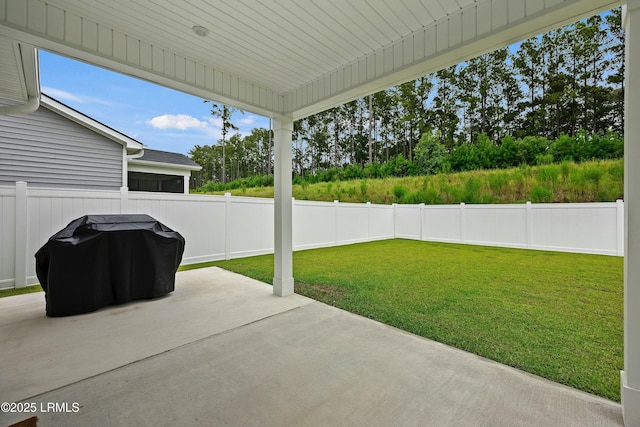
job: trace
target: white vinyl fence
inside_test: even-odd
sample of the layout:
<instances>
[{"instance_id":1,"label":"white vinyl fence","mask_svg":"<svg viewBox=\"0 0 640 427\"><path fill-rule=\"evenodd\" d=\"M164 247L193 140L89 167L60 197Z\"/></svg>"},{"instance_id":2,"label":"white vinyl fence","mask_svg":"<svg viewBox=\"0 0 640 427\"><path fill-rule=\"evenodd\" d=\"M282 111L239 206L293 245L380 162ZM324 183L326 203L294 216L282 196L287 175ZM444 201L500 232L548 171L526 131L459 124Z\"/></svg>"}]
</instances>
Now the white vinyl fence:
<instances>
[{"instance_id":1,"label":"white vinyl fence","mask_svg":"<svg viewBox=\"0 0 640 427\"><path fill-rule=\"evenodd\" d=\"M428 206L420 205L384 205L301 201L293 200L293 248L298 250L396 238L614 255L623 256L624 219L622 202L577 204L461 205ZM19 182L13 187L0 187L0 288L19 287L37 283L34 255L49 237L66 226L70 221L87 214L146 213L185 236L186 245L182 263L186 264L272 253L274 249L274 200L242 197L131 192L124 188L119 191L94 191L27 187L27 183Z\"/></svg>"}]
</instances>

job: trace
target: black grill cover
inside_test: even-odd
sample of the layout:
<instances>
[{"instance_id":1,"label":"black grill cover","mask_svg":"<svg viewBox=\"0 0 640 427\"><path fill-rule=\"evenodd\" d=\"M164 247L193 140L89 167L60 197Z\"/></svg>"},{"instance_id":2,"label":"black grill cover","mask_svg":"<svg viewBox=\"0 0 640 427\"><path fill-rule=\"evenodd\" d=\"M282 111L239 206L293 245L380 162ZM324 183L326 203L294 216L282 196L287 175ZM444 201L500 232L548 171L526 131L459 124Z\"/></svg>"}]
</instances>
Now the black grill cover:
<instances>
[{"instance_id":1,"label":"black grill cover","mask_svg":"<svg viewBox=\"0 0 640 427\"><path fill-rule=\"evenodd\" d=\"M65 228L51 237L48 241L36 254L36 274L45 293L47 316L56 317L90 312L109 305L125 303L132 300L157 297L173 291L175 284L175 274L182 258L185 242L182 236L148 215L132 214L128 215L87 215L73 221Z\"/></svg>"}]
</instances>

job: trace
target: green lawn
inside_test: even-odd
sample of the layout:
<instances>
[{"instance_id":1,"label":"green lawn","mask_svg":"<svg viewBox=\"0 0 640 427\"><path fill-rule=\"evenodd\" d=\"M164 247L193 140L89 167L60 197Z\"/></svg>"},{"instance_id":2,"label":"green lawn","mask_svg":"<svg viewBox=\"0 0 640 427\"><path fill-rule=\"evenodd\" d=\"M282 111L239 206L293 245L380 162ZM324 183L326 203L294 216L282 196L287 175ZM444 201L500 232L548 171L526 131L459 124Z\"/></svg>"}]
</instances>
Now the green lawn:
<instances>
[{"instance_id":1,"label":"green lawn","mask_svg":"<svg viewBox=\"0 0 640 427\"><path fill-rule=\"evenodd\" d=\"M397 239L298 252L294 253L294 272L296 292L347 310L576 388L614 400L620 401L619 371L623 368L623 258L615 257L423 242ZM273 256L269 255L211 263L218 266L270 283L273 276Z\"/></svg>"},{"instance_id":2,"label":"green lawn","mask_svg":"<svg viewBox=\"0 0 640 427\"><path fill-rule=\"evenodd\" d=\"M39 285L34 285L21 288L12 288L8 289L0 290L0 298L18 295L29 293L38 292L42 292L42 287L38 284Z\"/></svg>"}]
</instances>

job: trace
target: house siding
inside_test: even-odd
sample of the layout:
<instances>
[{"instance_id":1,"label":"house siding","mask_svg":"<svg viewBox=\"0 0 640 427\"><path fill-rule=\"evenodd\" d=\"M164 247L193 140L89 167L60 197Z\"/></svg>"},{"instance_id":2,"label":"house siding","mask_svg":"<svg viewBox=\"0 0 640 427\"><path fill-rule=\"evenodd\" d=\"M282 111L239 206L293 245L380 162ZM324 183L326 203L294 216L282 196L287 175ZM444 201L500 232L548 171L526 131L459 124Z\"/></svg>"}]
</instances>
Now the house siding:
<instances>
[{"instance_id":1,"label":"house siding","mask_svg":"<svg viewBox=\"0 0 640 427\"><path fill-rule=\"evenodd\" d=\"M17 181L25 181L32 186L66 188L95 189L117 189L122 186L123 169L123 146L42 106L32 114L0 116L0 185L12 184Z\"/></svg>"}]
</instances>

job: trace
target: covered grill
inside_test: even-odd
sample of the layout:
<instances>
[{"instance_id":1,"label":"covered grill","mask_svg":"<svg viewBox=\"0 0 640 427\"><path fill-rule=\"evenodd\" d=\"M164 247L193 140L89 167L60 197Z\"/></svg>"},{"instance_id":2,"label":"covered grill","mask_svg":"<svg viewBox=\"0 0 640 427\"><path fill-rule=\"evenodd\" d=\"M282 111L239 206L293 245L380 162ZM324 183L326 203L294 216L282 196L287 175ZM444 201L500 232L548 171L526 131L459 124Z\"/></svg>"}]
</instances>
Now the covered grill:
<instances>
[{"instance_id":1,"label":"covered grill","mask_svg":"<svg viewBox=\"0 0 640 427\"><path fill-rule=\"evenodd\" d=\"M139 299L159 297L173 291L175 284L175 274L182 258L185 242L182 236L148 215L140 214L122 215L87 215L73 221L62 230L52 236L36 254L36 273L46 297L46 315L53 317L64 316L90 312L103 307Z\"/></svg>"}]
</instances>

